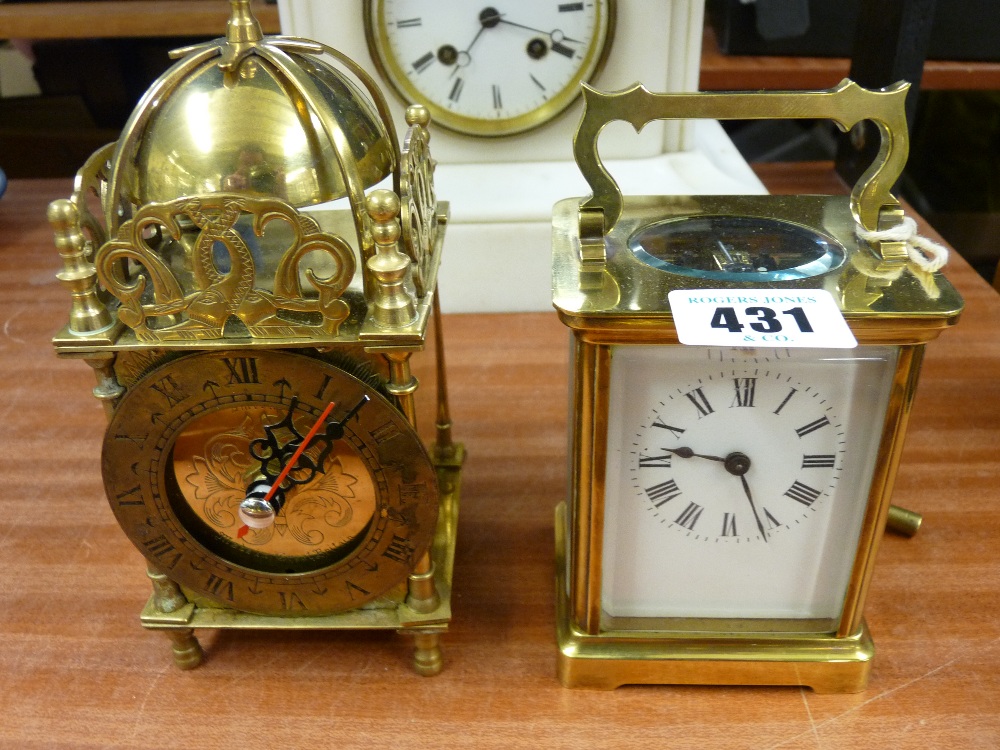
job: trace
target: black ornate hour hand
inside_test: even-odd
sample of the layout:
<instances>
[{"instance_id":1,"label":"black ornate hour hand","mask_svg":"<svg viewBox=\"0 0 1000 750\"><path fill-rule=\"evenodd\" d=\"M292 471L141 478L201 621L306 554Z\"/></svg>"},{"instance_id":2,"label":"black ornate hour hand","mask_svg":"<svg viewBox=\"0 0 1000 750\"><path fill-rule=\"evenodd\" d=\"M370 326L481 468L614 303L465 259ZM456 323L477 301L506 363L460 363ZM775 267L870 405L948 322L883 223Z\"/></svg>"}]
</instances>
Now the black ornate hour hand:
<instances>
[{"instance_id":1,"label":"black ornate hour hand","mask_svg":"<svg viewBox=\"0 0 1000 750\"><path fill-rule=\"evenodd\" d=\"M263 425L265 437L252 440L249 445L249 452L254 459L260 462L260 474L265 478L272 480L277 478L291 454L304 437L295 427L293 416L298 404L298 398L292 395L286 415L276 423ZM279 438L279 433L283 430L290 433L294 436L283 445Z\"/></svg>"},{"instance_id":2,"label":"black ornate hour hand","mask_svg":"<svg viewBox=\"0 0 1000 750\"><path fill-rule=\"evenodd\" d=\"M266 436L250 442L250 454L261 463L261 477L248 486L246 498L240 504L239 515L244 524L236 534L241 539L251 528L265 528L271 525L285 503L287 490L292 486L308 483L319 473L323 473L325 462L332 450L335 442L343 438L345 432L344 425L371 399L366 394L341 420L327 420L335 405L332 401L304 437L296 428L292 418L298 403L297 397L291 397L288 413L277 423L264 426ZM278 438L281 429L289 432L294 436L282 446ZM308 447L319 447L318 452L306 453Z\"/></svg>"}]
</instances>

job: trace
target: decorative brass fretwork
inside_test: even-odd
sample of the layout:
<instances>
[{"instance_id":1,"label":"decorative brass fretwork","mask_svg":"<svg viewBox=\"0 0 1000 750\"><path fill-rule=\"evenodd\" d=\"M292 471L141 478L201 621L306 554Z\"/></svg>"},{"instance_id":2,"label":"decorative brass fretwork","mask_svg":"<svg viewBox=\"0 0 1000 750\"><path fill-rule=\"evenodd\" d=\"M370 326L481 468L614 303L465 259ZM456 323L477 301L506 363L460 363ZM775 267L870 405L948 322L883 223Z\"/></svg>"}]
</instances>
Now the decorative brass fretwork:
<instances>
[{"instance_id":1,"label":"decorative brass fretwork","mask_svg":"<svg viewBox=\"0 0 1000 750\"><path fill-rule=\"evenodd\" d=\"M221 193L148 204L138 209L134 217L120 227L117 237L100 248L94 259L101 284L121 302L117 316L144 342L217 339L223 337L226 324L233 318L240 321L252 337L334 336L351 310L341 296L354 276L355 260L352 249L343 238L322 232L316 222L280 200ZM263 242L265 231L275 221L289 236L276 251ZM318 251L326 256L323 268L331 268L329 275L322 278L303 258ZM315 290L308 297L303 294L300 270ZM125 259L143 267L141 273L126 272ZM273 266L273 283L266 285L262 276ZM319 318L310 321L304 313Z\"/></svg>"},{"instance_id":2,"label":"decorative brass fretwork","mask_svg":"<svg viewBox=\"0 0 1000 750\"><path fill-rule=\"evenodd\" d=\"M438 229L437 216L437 203L433 185L433 173L435 164L430 155L429 144L430 136L427 129L430 119L428 111L420 105L414 105L407 108L406 117L409 128L405 137L401 154L400 187L400 216L403 238L403 246L413 262L412 275L418 297L424 297L426 290L425 281L429 274L428 265L431 259Z\"/></svg>"}]
</instances>

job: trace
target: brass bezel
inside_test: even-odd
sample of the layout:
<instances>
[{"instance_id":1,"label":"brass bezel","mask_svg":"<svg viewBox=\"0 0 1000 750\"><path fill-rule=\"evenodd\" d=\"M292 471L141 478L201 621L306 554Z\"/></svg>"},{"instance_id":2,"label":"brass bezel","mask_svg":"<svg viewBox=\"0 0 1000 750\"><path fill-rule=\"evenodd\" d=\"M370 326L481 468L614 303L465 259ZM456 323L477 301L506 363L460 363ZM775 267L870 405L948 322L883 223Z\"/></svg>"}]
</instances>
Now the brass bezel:
<instances>
[{"instance_id":1,"label":"brass bezel","mask_svg":"<svg viewBox=\"0 0 1000 750\"><path fill-rule=\"evenodd\" d=\"M515 135L536 129L557 118L581 95L580 85L593 80L603 68L613 44L617 12L617 0L603 0L597 3L599 31L588 48L583 65L567 85L538 108L514 117L506 118L478 118L457 114L431 101L414 86L405 70L392 53L382 15L382 0L363 0L363 15L366 40L373 62L383 78L405 104L419 103L428 109L435 125L465 135L491 138Z\"/></svg>"}]
</instances>

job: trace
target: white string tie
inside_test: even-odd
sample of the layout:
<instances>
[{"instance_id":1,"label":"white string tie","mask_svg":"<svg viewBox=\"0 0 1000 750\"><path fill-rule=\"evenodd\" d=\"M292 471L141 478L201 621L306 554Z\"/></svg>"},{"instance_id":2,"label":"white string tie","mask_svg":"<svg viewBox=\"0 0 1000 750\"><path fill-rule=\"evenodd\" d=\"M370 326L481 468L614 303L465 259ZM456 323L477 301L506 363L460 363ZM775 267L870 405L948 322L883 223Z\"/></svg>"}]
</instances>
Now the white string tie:
<instances>
[{"instance_id":1,"label":"white string tie","mask_svg":"<svg viewBox=\"0 0 1000 750\"><path fill-rule=\"evenodd\" d=\"M856 229L858 236L870 242L884 241L905 243L909 259L920 269L932 273L937 271L947 263L949 253L947 248L939 243L917 234L917 222L909 216L904 216L899 224L885 230L869 231L860 226Z\"/></svg>"}]
</instances>

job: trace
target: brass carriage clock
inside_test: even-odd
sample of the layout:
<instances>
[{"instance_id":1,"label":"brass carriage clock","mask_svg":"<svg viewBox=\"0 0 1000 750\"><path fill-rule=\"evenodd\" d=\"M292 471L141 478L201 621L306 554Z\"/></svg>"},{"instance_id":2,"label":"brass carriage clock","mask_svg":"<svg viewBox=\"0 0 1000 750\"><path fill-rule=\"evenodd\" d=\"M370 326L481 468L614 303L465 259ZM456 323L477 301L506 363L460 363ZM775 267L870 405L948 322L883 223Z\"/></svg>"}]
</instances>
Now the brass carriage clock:
<instances>
[{"instance_id":1,"label":"brass carriage clock","mask_svg":"<svg viewBox=\"0 0 1000 750\"><path fill-rule=\"evenodd\" d=\"M575 142L576 159L594 194L556 204L553 221L553 296L558 315L573 333L571 495L557 511L559 676L566 686L609 688L628 683L745 684L805 685L824 692L863 690L874 647L861 613L892 489L924 345L959 318L963 300L941 275L916 266L903 240L886 231L908 221L889 191L906 161L905 83L883 91L866 91L847 81L828 91L653 95L639 86L612 95L585 90L586 109ZM730 119L827 118L846 128L863 119L875 120L883 139L879 157L849 196L623 197L597 155L597 136L608 121L626 120L638 129L652 119L691 117ZM816 320L825 298L848 341L829 339Z\"/></svg>"},{"instance_id":2,"label":"brass carriage clock","mask_svg":"<svg viewBox=\"0 0 1000 750\"><path fill-rule=\"evenodd\" d=\"M462 447L451 442L436 284L448 207L435 199L426 110L407 111L408 132L400 148L382 94L363 70L332 48L304 40L263 36L246 0L234 0L226 37L173 53L181 60L152 85L116 142L96 153L79 172L72 198L54 202L48 210L65 267L59 276L74 296L70 322L53 341L60 356L81 358L94 368L109 420L103 448L102 471L111 508L128 537L146 558L154 591L141 616L142 625L169 634L178 667L195 667L203 657L194 628L387 628L415 636L417 671L430 675L441 670L439 637L450 621L450 589ZM430 453L417 431L418 415L437 437Z\"/></svg>"}]
</instances>

